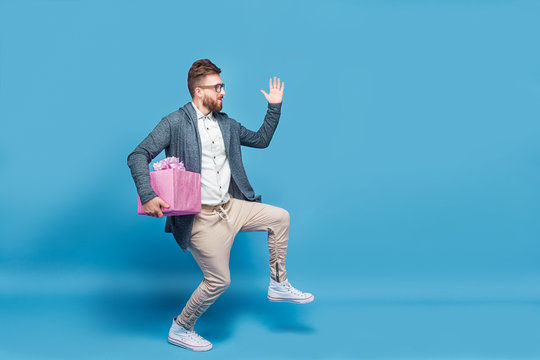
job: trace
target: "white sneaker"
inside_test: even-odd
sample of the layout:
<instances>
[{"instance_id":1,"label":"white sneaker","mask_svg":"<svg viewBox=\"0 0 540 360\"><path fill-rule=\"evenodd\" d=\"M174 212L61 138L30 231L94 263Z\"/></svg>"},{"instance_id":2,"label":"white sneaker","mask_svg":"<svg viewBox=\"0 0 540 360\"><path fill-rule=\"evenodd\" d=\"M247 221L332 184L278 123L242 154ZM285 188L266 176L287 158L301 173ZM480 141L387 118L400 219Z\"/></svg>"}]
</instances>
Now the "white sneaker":
<instances>
[{"instance_id":1,"label":"white sneaker","mask_svg":"<svg viewBox=\"0 0 540 360\"><path fill-rule=\"evenodd\" d=\"M275 302L289 302L303 304L312 302L314 298L313 294L309 293L305 293L300 291L296 289L286 280L283 282L279 283L271 278L267 296L270 301Z\"/></svg>"},{"instance_id":2,"label":"white sneaker","mask_svg":"<svg viewBox=\"0 0 540 360\"><path fill-rule=\"evenodd\" d=\"M183 326L177 324L175 320L173 320L172 325L169 332L168 341L169 343L188 349L195 351L207 351L212 349L212 344L208 341L193 331L186 330Z\"/></svg>"}]
</instances>

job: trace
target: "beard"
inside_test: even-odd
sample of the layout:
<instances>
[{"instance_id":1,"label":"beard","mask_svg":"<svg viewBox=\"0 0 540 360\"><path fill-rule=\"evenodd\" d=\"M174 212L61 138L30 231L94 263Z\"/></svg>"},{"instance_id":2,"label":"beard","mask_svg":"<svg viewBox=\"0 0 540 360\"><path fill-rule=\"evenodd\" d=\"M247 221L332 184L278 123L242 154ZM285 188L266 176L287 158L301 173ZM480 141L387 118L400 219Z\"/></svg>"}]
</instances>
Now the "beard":
<instances>
[{"instance_id":1,"label":"beard","mask_svg":"<svg viewBox=\"0 0 540 360\"><path fill-rule=\"evenodd\" d=\"M216 99L213 99L207 96L205 96L202 101L203 105L212 112L217 112L222 110L222 101L217 101L223 98Z\"/></svg>"}]
</instances>

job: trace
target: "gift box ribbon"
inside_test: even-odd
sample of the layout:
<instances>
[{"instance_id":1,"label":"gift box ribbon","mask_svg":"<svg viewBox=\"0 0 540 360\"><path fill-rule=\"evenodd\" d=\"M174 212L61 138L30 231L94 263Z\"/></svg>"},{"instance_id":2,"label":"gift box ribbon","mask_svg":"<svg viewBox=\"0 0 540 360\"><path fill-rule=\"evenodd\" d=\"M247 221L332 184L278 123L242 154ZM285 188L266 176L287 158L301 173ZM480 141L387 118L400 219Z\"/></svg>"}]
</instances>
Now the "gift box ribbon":
<instances>
[{"instance_id":1,"label":"gift box ribbon","mask_svg":"<svg viewBox=\"0 0 540 360\"><path fill-rule=\"evenodd\" d=\"M176 157L168 157L166 158L153 164L152 167L154 171L164 170L167 169L178 168L182 170L185 170L183 162L180 162L178 158Z\"/></svg>"}]
</instances>

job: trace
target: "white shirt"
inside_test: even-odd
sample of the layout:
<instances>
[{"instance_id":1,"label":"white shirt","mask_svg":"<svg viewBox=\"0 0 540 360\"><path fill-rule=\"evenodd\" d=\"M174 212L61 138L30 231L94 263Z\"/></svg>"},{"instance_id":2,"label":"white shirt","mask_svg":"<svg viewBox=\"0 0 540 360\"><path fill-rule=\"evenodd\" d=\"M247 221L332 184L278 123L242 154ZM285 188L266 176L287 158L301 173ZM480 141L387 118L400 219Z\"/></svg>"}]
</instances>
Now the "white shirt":
<instances>
[{"instance_id":1,"label":"white shirt","mask_svg":"<svg viewBox=\"0 0 540 360\"><path fill-rule=\"evenodd\" d=\"M203 115L192 101L192 104L196 111L198 128L201 140L202 154L201 181L201 203L207 205L216 205L226 203L230 198L228 192L231 175L230 165L226 154L224 140L218 122L213 116L211 111L207 117Z\"/></svg>"}]
</instances>

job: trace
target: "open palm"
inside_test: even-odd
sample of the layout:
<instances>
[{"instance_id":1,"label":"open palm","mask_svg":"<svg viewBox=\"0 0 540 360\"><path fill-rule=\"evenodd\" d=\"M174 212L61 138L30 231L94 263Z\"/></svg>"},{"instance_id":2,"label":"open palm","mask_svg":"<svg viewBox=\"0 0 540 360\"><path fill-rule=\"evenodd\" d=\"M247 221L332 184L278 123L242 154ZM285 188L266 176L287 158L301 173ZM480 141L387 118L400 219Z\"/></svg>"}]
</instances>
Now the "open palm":
<instances>
[{"instance_id":1,"label":"open palm","mask_svg":"<svg viewBox=\"0 0 540 360\"><path fill-rule=\"evenodd\" d=\"M284 85L279 78L274 77L272 82L272 78L270 78L269 83L269 93L267 93L263 90L261 90L261 91L269 103L281 103L283 98Z\"/></svg>"}]
</instances>

